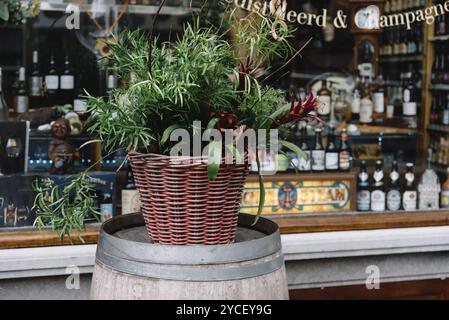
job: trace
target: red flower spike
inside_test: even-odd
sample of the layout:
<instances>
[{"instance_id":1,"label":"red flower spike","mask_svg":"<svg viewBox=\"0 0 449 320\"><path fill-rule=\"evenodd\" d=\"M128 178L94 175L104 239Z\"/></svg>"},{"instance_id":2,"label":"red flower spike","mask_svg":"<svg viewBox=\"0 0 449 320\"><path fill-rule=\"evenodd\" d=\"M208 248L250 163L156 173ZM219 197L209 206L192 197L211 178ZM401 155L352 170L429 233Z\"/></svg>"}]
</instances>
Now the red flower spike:
<instances>
[{"instance_id":1,"label":"red flower spike","mask_svg":"<svg viewBox=\"0 0 449 320\"><path fill-rule=\"evenodd\" d=\"M321 122L323 121L315 115L309 113L313 111L317 110L318 106L317 104L317 100L310 91L306 98L304 104L301 97L295 107L296 100L293 96L291 103L290 110L288 114L276 120L272 127L276 127L283 124L292 122L303 121L307 121L311 119L317 120Z\"/></svg>"}]
</instances>

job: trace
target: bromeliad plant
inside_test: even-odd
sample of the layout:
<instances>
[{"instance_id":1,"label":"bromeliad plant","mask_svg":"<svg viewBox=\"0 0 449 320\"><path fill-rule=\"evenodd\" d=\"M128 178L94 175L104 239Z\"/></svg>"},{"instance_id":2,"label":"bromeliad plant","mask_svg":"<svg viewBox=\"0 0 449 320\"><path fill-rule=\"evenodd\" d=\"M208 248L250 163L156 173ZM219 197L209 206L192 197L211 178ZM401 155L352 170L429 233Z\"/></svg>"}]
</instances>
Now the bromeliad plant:
<instances>
[{"instance_id":1,"label":"bromeliad plant","mask_svg":"<svg viewBox=\"0 0 449 320\"><path fill-rule=\"evenodd\" d=\"M276 18L268 18L255 14L239 20L233 12L229 15L230 30L218 30L212 27L200 27L198 22L186 25L182 34L174 43L162 43L141 31L126 31L119 34L109 44L111 51L108 61L110 68L116 72L125 85L109 92L109 99L89 96L88 102L89 110L94 116L94 123L89 130L97 134L108 152L118 147L125 147L129 151L141 150L148 152L169 155L173 144L168 138L175 129L182 128L192 132L199 129L233 129L243 131L249 128L256 130L277 128L284 131L295 122L307 120L314 117L311 113L317 106L316 100L310 94L306 101L294 101L286 104L284 91L276 89L267 83L276 79L282 69L300 53L289 44L294 31ZM213 181L218 171L218 165L210 160L209 178ZM263 178L259 175L261 194L258 217L262 210L264 202ZM275 58L286 60L285 64L273 72L271 65ZM299 154L303 154L296 145L280 140L281 144ZM203 128L193 128L193 122L200 120ZM257 151L256 159L259 164Z\"/></svg>"}]
</instances>

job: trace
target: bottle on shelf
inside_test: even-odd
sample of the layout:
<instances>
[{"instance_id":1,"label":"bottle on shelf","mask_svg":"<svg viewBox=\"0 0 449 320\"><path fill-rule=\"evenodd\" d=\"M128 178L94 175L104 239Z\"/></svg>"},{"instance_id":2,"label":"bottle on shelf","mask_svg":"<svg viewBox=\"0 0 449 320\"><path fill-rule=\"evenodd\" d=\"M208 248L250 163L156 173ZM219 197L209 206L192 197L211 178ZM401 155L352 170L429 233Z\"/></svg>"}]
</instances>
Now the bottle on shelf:
<instances>
[{"instance_id":1,"label":"bottle on shelf","mask_svg":"<svg viewBox=\"0 0 449 320\"><path fill-rule=\"evenodd\" d=\"M379 79L378 84L375 90L373 95L374 99L374 105L373 109L374 113L381 114L385 113L385 102L386 98L383 80L382 74L379 74Z\"/></svg>"},{"instance_id":2,"label":"bottle on shelf","mask_svg":"<svg viewBox=\"0 0 449 320\"><path fill-rule=\"evenodd\" d=\"M29 99L26 86L26 81L25 68L20 66L19 71L19 76L13 101L14 101L14 109L16 113L23 113L28 111L29 103Z\"/></svg>"},{"instance_id":3,"label":"bottle on shelf","mask_svg":"<svg viewBox=\"0 0 449 320\"><path fill-rule=\"evenodd\" d=\"M389 175L388 188L386 199L386 206L388 210L393 211L398 211L401 207L401 202L400 179L400 175L398 169L398 165L397 161L393 161L391 170Z\"/></svg>"},{"instance_id":4,"label":"bottle on shelf","mask_svg":"<svg viewBox=\"0 0 449 320\"><path fill-rule=\"evenodd\" d=\"M407 211L412 210L416 210L417 206L417 193L415 180L414 167L413 163L406 163L406 171L404 179L404 188L402 200L403 209Z\"/></svg>"},{"instance_id":5,"label":"bottle on shelf","mask_svg":"<svg viewBox=\"0 0 449 320\"><path fill-rule=\"evenodd\" d=\"M298 167L299 171L304 172L310 172L311 170L312 155L308 142L307 126L304 122L301 126L301 141L299 146L302 151L304 152L307 157L308 158L306 158L299 156L298 163Z\"/></svg>"},{"instance_id":6,"label":"bottle on shelf","mask_svg":"<svg viewBox=\"0 0 449 320\"><path fill-rule=\"evenodd\" d=\"M4 96L2 88L2 69L0 66L0 121L8 121L9 119L9 109L5 99Z\"/></svg>"},{"instance_id":7,"label":"bottle on shelf","mask_svg":"<svg viewBox=\"0 0 449 320\"><path fill-rule=\"evenodd\" d=\"M413 73L411 69L405 74L406 80L406 84L403 91L403 116L416 116L417 114L417 90L415 86L415 83L413 79Z\"/></svg>"},{"instance_id":8,"label":"bottle on shelf","mask_svg":"<svg viewBox=\"0 0 449 320\"><path fill-rule=\"evenodd\" d=\"M338 169L338 155L339 155L335 141L335 127L330 125L329 130L328 143L326 148L325 159L325 167L326 171L337 171Z\"/></svg>"},{"instance_id":9,"label":"bottle on shelf","mask_svg":"<svg viewBox=\"0 0 449 320\"><path fill-rule=\"evenodd\" d=\"M321 172L325 170L325 151L322 144L322 129L320 128L316 128L315 131L315 143L311 153L312 155L312 161L311 165L312 171L317 172Z\"/></svg>"},{"instance_id":10,"label":"bottle on shelf","mask_svg":"<svg viewBox=\"0 0 449 320\"><path fill-rule=\"evenodd\" d=\"M127 170L127 178L126 183L122 190L121 196L122 210L122 214L126 214L139 212L141 204L139 194L136 187L131 167L128 161Z\"/></svg>"},{"instance_id":11,"label":"bottle on shelf","mask_svg":"<svg viewBox=\"0 0 449 320\"><path fill-rule=\"evenodd\" d=\"M383 163L381 160L377 160L375 170L373 174L373 181L371 195L371 210L379 212L385 211L386 199L385 195L384 176Z\"/></svg>"},{"instance_id":12,"label":"bottle on shelf","mask_svg":"<svg viewBox=\"0 0 449 320\"><path fill-rule=\"evenodd\" d=\"M70 104L72 103L74 98L75 84L75 77L71 68L69 58L66 54L64 65L64 69L60 77L60 101L58 101L62 104Z\"/></svg>"},{"instance_id":13,"label":"bottle on shelf","mask_svg":"<svg viewBox=\"0 0 449 320\"><path fill-rule=\"evenodd\" d=\"M357 182L357 211L369 211L370 209L371 196L370 191L370 184L369 177L366 166L366 161L362 160L360 164L360 171L358 175Z\"/></svg>"},{"instance_id":14,"label":"bottle on shelf","mask_svg":"<svg viewBox=\"0 0 449 320\"><path fill-rule=\"evenodd\" d=\"M30 75L29 85L30 105L31 108L38 108L42 106L42 90L41 92L42 84L42 76L40 72L39 62L38 57L38 51L35 50L32 57L33 67L32 71Z\"/></svg>"},{"instance_id":15,"label":"bottle on shelf","mask_svg":"<svg viewBox=\"0 0 449 320\"><path fill-rule=\"evenodd\" d=\"M361 93L360 89L357 84L352 93L351 113L351 121L358 121L360 116ZM355 82L358 84L358 81Z\"/></svg>"},{"instance_id":16,"label":"bottle on shelf","mask_svg":"<svg viewBox=\"0 0 449 320\"><path fill-rule=\"evenodd\" d=\"M373 113L373 101L371 100L370 93L368 86L364 85L363 97L360 103L360 117L359 122L362 123L372 123L373 119L372 117Z\"/></svg>"},{"instance_id":17,"label":"bottle on shelf","mask_svg":"<svg viewBox=\"0 0 449 320\"><path fill-rule=\"evenodd\" d=\"M331 110L332 95L331 91L327 88L327 82L324 78L322 81L322 85L321 89L317 92L317 97L319 105L317 112L320 117L324 121L328 121L330 116Z\"/></svg>"},{"instance_id":18,"label":"bottle on shelf","mask_svg":"<svg viewBox=\"0 0 449 320\"><path fill-rule=\"evenodd\" d=\"M51 54L50 59L49 65L49 69L45 76L45 80L46 92L49 106L53 106L57 104L58 104L59 88L60 88L59 83L59 76L55 66L55 62L53 54Z\"/></svg>"},{"instance_id":19,"label":"bottle on shelf","mask_svg":"<svg viewBox=\"0 0 449 320\"><path fill-rule=\"evenodd\" d=\"M338 164L339 170L344 171L349 171L351 168L351 153L350 148L348 142L348 137L347 130L348 129L344 128L341 130L340 137L340 141L338 159Z\"/></svg>"}]
</instances>

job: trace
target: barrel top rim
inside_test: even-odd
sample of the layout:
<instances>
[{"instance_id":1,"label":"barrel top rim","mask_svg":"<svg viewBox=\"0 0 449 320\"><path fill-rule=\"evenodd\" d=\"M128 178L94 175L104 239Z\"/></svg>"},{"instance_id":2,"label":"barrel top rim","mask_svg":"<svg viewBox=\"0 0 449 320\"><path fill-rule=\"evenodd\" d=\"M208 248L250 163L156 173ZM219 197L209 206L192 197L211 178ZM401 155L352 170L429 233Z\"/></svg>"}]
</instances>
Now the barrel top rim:
<instances>
[{"instance_id":1,"label":"barrel top rim","mask_svg":"<svg viewBox=\"0 0 449 320\"><path fill-rule=\"evenodd\" d=\"M143 225L143 216L139 213L135 213L122 216L115 217L102 224L100 231L99 245L97 248L97 259L100 251L105 252L120 259L152 263L183 264L201 264L230 263L246 261L264 257L273 254L281 249L281 245L279 229L278 225L272 221L262 217L256 225L252 226L255 215L239 214L239 226L257 231L266 235L259 238L246 241L229 244L205 245L170 245L140 242L127 239L120 238L114 235L118 231Z\"/></svg>"}]
</instances>

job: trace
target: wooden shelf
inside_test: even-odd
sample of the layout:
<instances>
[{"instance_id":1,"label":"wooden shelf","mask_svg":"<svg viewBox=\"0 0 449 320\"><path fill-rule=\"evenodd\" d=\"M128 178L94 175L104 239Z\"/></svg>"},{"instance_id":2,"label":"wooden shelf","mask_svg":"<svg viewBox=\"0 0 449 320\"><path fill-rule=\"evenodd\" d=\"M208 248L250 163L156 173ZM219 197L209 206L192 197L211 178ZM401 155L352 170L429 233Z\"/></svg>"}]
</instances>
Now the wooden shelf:
<instances>
[{"instance_id":1,"label":"wooden shelf","mask_svg":"<svg viewBox=\"0 0 449 320\"><path fill-rule=\"evenodd\" d=\"M433 124L429 124L427 128L428 130L433 131L445 133L449 133L449 125L443 125Z\"/></svg>"},{"instance_id":2,"label":"wooden shelf","mask_svg":"<svg viewBox=\"0 0 449 320\"><path fill-rule=\"evenodd\" d=\"M434 226L449 225L449 210L445 209L431 211L427 210L419 211L408 211L364 212L360 212L317 214L300 214L283 217L268 217L280 225L281 233L295 233L318 232L361 230L391 228L417 227Z\"/></svg>"},{"instance_id":3,"label":"wooden shelf","mask_svg":"<svg viewBox=\"0 0 449 320\"><path fill-rule=\"evenodd\" d=\"M440 91L449 91L449 84L432 84L428 86L429 90Z\"/></svg>"},{"instance_id":4,"label":"wooden shelf","mask_svg":"<svg viewBox=\"0 0 449 320\"><path fill-rule=\"evenodd\" d=\"M405 56L381 56L380 59L380 63L389 63L408 62L416 62L423 61L424 57L423 55L413 55L409 56L403 55Z\"/></svg>"},{"instance_id":5,"label":"wooden shelf","mask_svg":"<svg viewBox=\"0 0 449 320\"><path fill-rule=\"evenodd\" d=\"M449 40L449 35L443 35L441 36L434 36L429 38L429 41L435 42L436 41L445 41Z\"/></svg>"},{"instance_id":6,"label":"wooden shelf","mask_svg":"<svg viewBox=\"0 0 449 320\"><path fill-rule=\"evenodd\" d=\"M26 229L28 230L6 231L0 231L0 249L22 248L35 247L52 246L69 245L70 243L67 236L61 244L61 240L55 232L48 230ZM81 232L81 236L84 240L86 245L98 242L99 226L87 227L85 231ZM83 244L78 238L76 233L72 232L73 244Z\"/></svg>"},{"instance_id":7,"label":"wooden shelf","mask_svg":"<svg viewBox=\"0 0 449 320\"><path fill-rule=\"evenodd\" d=\"M415 129L400 128L385 126L380 126L365 124L357 124L358 131L362 134L377 134L381 133L386 134L399 134L412 135L417 134L417 130ZM342 124L341 126L337 126L337 128L345 127Z\"/></svg>"}]
</instances>

